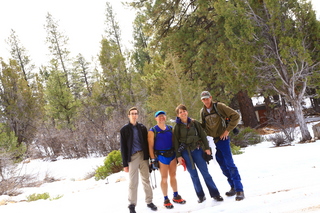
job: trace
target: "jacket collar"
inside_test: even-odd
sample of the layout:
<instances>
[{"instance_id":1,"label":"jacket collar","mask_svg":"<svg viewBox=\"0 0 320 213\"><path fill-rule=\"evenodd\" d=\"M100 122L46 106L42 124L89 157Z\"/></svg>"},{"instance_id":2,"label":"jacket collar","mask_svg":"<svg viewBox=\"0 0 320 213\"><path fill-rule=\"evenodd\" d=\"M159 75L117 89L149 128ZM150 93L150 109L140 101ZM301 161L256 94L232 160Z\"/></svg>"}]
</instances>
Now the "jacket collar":
<instances>
[{"instance_id":1,"label":"jacket collar","mask_svg":"<svg viewBox=\"0 0 320 213\"><path fill-rule=\"evenodd\" d=\"M179 117L178 118L177 116L175 121L177 124L181 123L179 124L183 124L183 123ZM188 125L191 121L191 119L189 116L187 119L187 120Z\"/></svg>"}]
</instances>

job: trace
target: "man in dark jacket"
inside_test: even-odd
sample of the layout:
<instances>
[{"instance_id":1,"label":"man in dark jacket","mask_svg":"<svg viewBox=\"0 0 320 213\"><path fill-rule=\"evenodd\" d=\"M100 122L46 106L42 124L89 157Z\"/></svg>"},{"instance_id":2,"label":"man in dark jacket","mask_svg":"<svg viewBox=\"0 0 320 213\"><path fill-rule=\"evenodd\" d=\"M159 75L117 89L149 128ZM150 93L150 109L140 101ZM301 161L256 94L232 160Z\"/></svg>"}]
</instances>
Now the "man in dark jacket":
<instances>
[{"instance_id":1,"label":"man in dark jacket","mask_svg":"<svg viewBox=\"0 0 320 213\"><path fill-rule=\"evenodd\" d=\"M200 111L202 126L205 130L208 136L213 137L216 148L216 152L215 156L218 163L223 173L227 178L229 184L231 188L230 191L226 192L226 196L232 196L236 195L236 200L239 201L244 199L243 187L238 169L233 160L230 144L229 132L233 130L237 125L240 119L240 115L236 111L222 103L217 103L213 101L211 94L207 91L203 91L201 94L201 100L204 104L202 109ZM226 126L225 118L229 118L230 122ZM217 104L215 109L214 104Z\"/></svg>"},{"instance_id":2,"label":"man in dark jacket","mask_svg":"<svg viewBox=\"0 0 320 213\"><path fill-rule=\"evenodd\" d=\"M139 177L139 172L145 193L145 200L148 207L155 211L157 210L157 207L152 203L153 195L152 189L150 185L149 176L149 151L147 137L148 132L146 127L142 124L137 122L138 114L138 109L135 107L133 107L128 110L129 123L125 125L121 128L120 133L121 152L124 170L125 172L129 172L129 191L128 196L130 213L135 213L135 207L137 203L137 196Z\"/></svg>"}]
</instances>

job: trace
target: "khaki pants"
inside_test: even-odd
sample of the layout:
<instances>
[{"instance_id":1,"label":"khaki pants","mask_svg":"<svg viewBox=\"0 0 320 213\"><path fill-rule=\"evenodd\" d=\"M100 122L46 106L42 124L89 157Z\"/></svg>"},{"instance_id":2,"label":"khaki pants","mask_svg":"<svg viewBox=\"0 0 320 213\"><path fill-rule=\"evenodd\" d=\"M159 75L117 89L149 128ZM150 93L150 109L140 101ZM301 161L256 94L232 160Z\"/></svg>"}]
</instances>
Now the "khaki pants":
<instances>
[{"instance_id":1,"label":"khaki pants","mask_svg":"<svg viewBox=\"0 0 320 213\"><path fill-rule=\"evenodd\" d=\"M148 160L143 160L143 152L138 152L131 156L131 162L129 162L129 185L128 198L129 204L133 204L136 205L137 203L138 186L139 180L139 174L140 172L141 180L145 194L145 201L147 204L151 203L153 198L153 194L152 189L150 185L149 174L149 169Z\"/></svg>"}]
</instances>

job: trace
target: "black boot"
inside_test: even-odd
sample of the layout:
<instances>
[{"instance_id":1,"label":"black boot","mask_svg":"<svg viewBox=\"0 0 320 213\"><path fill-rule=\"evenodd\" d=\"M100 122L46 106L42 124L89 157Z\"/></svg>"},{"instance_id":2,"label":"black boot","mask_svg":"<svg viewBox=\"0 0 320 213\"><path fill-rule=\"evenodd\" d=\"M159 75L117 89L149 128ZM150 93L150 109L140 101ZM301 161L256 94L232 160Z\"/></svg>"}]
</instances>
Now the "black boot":
<instances>
[{"instance_id":1,"label":"black boot","mask_svg":"<svg viewBox=\"0 0 320 213\"><path fill-rule=\"evenodd\" d=\"M148 206L151 210L156 211L157 211L157 205L156 207L153 203L149 203L148 205L147 203L147 208Z\"/></svg>"},{"instance_id":2,"label":"black boot","mask_svg":"<svg viewBox=\"0 0 320 213\"><path fill-rule=\"evenodd\" d=\"M231 188L230 191L226 192L225 194L228 196L233 196L237 193L236 192L234 188Z\"/></svg>"},{"instance_id":3,"label":"black boot","mask_svg":"<svg viewBox=\"0 0 320 213\"><path fill-rule=\"evenodd\" d=\"M199 198L198 203L201 203L206 200L206 197L204 196L201 198Z\"/></svg>"},{"instance_id":4,"label":"black boot","mask_svg":"<svg viewBox=\"0 0 320 213\"><path fill-rule=\"evenodd\" d=\"M220 195L218 196L213 197L214 200L219 201L223 201L224 200Z\"/></svg>"},{"instance_id":5,"label":"black boot","mask_svg":"<svg viewBox=\"0 0 320 213\"><path fill-rule=\"evenodd\" d=\"M245 198L244 193L245 192L236 192L236 196L235 200L238 201L240 201L244 199Z\"/></svg>"},{"instance_id":6,"label":"black boot","mask_svg":"<svg viewBox=\"0 0 320 213\"><path fill-rule=\"evenodd\" d=\"M135 205L134 204L130 204L128 207L130 211L130 213L136 213L135 209Z\"/></svg>"}]
</instances>

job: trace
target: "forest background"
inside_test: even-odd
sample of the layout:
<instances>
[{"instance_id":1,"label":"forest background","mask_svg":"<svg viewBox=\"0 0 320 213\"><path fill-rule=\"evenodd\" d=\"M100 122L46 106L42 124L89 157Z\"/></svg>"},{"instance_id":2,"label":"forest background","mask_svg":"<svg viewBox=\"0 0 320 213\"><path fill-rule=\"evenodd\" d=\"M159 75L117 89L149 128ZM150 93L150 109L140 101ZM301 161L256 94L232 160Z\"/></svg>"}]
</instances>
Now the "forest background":
<instances>
[{"instance_id":1,"label":"forest background","mask_svg":"<svg viewBox=\"0 0 320 213\"><path fill-rule=\"evenodd\" d=\"M0 103L1 107L0 138L0 175L3 181L5 177L5 166L22 158L77 158L93 156L105 156L112 151L119 149L119 129L128 122L127 109L136 105L140 110L139 120L148 127L154 126L153 113L158 110L165 110L171 119L175 118L174 108L181 103L187 106L190 116L196 119L200 119L199 111L202 106L200 99L200 91L209 90L214 98L227 104L240 112L242 117L241 126L256 129L269 124L277 125L281 128L286 129L298 125L301 132L301 142L312 139L304 118L307 113L320 113L319 99L320 24L310 2L303 0L250 0L246 1L240 0L154 1L129 1L128 6L135 10L132 49L128 50L123 43L117 17L110 3L105 4L105 27L98 56L91 59L85 58L81 52L74 58L68 48L69 37L54 16L48 12L45 18L46 42L49 54L48 63L36 66L13 28L7 40L10 51L10 58L0 58ZM264 97L267 123L261 123L256 116L252 100L254 96ZM303 101L308 97L311 101L312 109L304 109ZM294 141L293 135L287 134L285 140Z\"/></svg>"}]
</instances>

